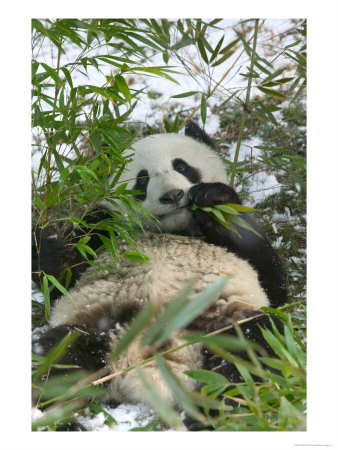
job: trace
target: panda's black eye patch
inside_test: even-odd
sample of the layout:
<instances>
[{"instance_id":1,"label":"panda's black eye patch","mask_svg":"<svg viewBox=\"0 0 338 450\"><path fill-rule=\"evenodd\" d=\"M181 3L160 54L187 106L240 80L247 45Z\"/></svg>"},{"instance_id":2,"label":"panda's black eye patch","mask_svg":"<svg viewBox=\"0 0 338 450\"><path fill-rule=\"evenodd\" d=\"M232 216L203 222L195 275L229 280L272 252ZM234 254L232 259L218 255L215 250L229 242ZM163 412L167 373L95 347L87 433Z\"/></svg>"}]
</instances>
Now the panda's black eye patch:
<instances>
[{"instance_id":1,"label":"panda's black eye patch","mask_svg":"<svg viewBox=\"0 0 338 450\"><path fill-rule=\"evenodd\" d=\"M137 176L137 180L133 188L135 190L141 191L139 192L141 193L133 195L135 198L141 201L145 201L147 194L147 188L149 181L149 174L147 170L146 169L142 169L138 174Z\"/></svg>"},{"instance_id":2,"label":"panda's black eye patch","mask_svg":"<svg viewBox=\"0 0 338 450\"><path fill-rule=\"evenodd\" d=\"M199 170L191 166L185 161L183 159L177 158L172 161L173 169L185 176L191 183L198 183L201 181L201 177L200 172Z\"/></svg>"}]
</instances>

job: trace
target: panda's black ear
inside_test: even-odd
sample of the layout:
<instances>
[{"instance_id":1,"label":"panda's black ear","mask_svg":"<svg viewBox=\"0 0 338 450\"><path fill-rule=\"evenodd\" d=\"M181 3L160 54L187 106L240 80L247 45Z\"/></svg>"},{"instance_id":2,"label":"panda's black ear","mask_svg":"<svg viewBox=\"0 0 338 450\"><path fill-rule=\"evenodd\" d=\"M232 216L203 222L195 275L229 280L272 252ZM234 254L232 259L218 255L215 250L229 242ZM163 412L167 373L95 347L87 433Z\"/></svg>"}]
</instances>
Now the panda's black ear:
<instances>
[{"instance_id":1,"label":"panda's black ear","mask_svg":"<svg viewBox=\"0 0 338 450\"><path fill-rule=\"evenodd\" d=\"M206 132L199 127L195 122L190 120L187 124L185 128L185 135L190 137L198 141L203 143L212 148L215 149L215 146L213 140L208 136Z\"/></svg>"}]
</instances>

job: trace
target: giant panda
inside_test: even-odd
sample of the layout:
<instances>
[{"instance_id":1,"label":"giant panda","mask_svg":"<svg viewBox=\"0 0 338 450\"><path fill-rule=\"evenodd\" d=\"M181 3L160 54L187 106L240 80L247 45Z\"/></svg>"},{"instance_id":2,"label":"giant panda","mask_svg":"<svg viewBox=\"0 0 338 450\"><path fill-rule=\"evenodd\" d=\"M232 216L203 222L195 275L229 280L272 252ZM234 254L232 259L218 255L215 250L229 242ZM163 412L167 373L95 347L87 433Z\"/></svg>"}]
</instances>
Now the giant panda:
<instances>
[{"instance_id":1,"label":"giant panda","mask_svg":"<svg viewBox=\"0 0 338 450\"><path fill-rule=\"evenodd\" d=\"M89 267L82 273L76 273L76 283L68 292L72 300L64 296L55 301L51 311L50 329L35 340L35 347L46 352L70 330L80 330L79 339L63 358L66 363L75 362L86 369L93 370L107 366L111 372L118 372L145 359L153 354L151 348L141 346L142 332L116 360L112 361L108 358L135 315L148 303L154 304L158 315L191 279L196 279L191 298L220 277L227 277L227 282L212 305L189 325L187 329L208 333L255 314L263 306L277 307L286 301L286 282L282 264L263 231L249 214L242 213L243 217L259 232L260 236L243 228L238 228L239 234L225 228L201 209L193 210L191 205L206 206L228 203L241 203L237 193L229 186L223 163L215 151L211 138L193 122L188 122L184 135L168 134L151 135L135 142L132 148L132 157L121 177L121 182L126 182L128 188L136 191L135 197L157 220L143 219L146 232L138 237L137 246L140 252L148 256L150 261L136 262L123 258L121 254L132 249L122 243L119 264L114 263L107 250L99 254L96 263L106 268L98 272L94 267ZM184 373L189 369L214 368L218 360L198 344L194 344L167 355L166 360L171 369L186 389L191 390L196 388L195 382ZM61 236L47 230L40 230L38 236L40 245L39 260L33 257L33 268L36 280L38 271L59 275L68 255L67 247ZM120 402L149 403L149 399L135 371L131 371L110 381L111 398ZM153 381L153 386L169 404L175 404L175 399L154 362L143 367ZM267 346L261 336L259 326L268 323L261 313L257 319L245 324L245 333L248 338ZM232 381L238 381L238 373L233 365L229 364L215 370L224 374ZM161 350L182 344L181 336L188 330L182 330L173 334ZM99 213L90 218L97 221L103 219ZM110 209L112 205L108 201L103 207Z\"/></svg>"}]
</instances>

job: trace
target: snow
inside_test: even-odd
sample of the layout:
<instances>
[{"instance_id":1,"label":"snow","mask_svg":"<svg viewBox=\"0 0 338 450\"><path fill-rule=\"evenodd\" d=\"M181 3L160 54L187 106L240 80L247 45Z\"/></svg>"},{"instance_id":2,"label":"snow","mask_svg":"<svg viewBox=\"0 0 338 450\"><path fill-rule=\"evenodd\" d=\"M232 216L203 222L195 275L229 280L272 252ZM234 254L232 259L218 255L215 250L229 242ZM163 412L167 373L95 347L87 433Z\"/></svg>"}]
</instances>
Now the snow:
<instances>
[{"instance_id":1,"label":"snow","mask_svg":"<svg viewBox=\"0 0 338 450\"><path fill-rule=\"evenodd\" d=\"M275 176L262 171L254 175L250 179L250 204L256 204L264 200L268 196L272 195L272 194L280 192L282 186L278 182Z\"/></svg>"},{"instance_id":2,"label":"snow","mask_svg":"<svg viewBox=\"0 0 338 450\"><path fill-rule=\"evenodd\" d=\"M134 404L122 404L117 407L113 408L102 405L103 409L115 419L116 423L109 425L105 423L105 416L103 412L99 413L92 417L90 415L89 407L85 409L84 414L74 413L79 423L88 431L98 431L102 432L115 431L124 432L136 428L144 427L157 418L154 412L150 407L140 404L132 405ZM40 420L44 415L45 413L36 408L33 407L31 417L33 422Z\"/></svg>"},{"instance_id":3,"label":"snow","mask_svg":"<svg viewBox=\"0 0 338 450\"><path fill-rule=\"evenodd\" d=\"M43 413L42 411L36 408L32 408L31 416L32 422L33 422L42 418L44 414Z\"/></svg>"},{"instance_id":4,"label":"snow","mask_svg":"<svg viewBox=\"0 0 338 450\"><path fill-rule=\"evenodd\" d=\"M146 406L141 404L131 405L133 404L122 404L115 408L104 407L105 411L113 417L117 423L110 426L104 424L104 416L102 412L100 413L92 419L78 417L79 422L89 431L128 431L133 428L143 427L156 418L153 410Z\"/></svg>"},{"instance_id":5,"label":"snow","mask_svg":"<svg viewBox=\"0 0 338 450\"><path fill-rule=\"evenodd\" d=\"M39 303L43 304L44 302L44 297L43 295L37 286L33 281L32 283L32 300L34 300Z\"/></svg>"},{"instance_id":6,"label":"snow","mask_svg":"<svg viewBox=\"0 0 338 450\"><path fill-rule=\"evenodd\" d=\"M249 192L249 196L247 202L248 205L254 205L262 201L267 197L275 193L281 192L281 185L277 180L276 176L265 171L258 172L255 172L242 175L247 178L247 187ZM262 140L258 137L252 137L242 141L239 152L238 161L239 162L252 159L252 163L259 161L259 157L264 154L264 151L254 147L263 145ZM230 161L234 160L237 143L233 142L230 146L228 152L227 157ZM240 185L235 187L238 192L241 192L242 186Z\"/></svg>"}]
</instances>

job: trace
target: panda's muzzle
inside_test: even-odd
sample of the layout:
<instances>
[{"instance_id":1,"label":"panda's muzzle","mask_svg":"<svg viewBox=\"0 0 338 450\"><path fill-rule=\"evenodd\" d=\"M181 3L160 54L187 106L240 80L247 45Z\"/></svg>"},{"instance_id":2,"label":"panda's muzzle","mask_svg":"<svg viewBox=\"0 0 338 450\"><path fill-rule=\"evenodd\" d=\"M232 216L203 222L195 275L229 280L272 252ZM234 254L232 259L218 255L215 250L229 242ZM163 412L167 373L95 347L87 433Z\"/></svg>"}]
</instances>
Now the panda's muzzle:
<instances>
[{"instance_id":1,"label":"panda's muzzle","mask_svg":"<svg viewBox=\"0 0 338 450\"><path fill-rule=\"evenodd\" d=\"M165 204L174 204L178 205L179 201L183 198L184 194L184 191L181 189L174 189L172 190L171 190L162 195L159 199L160 203Z\"/></svg>"}]
</instances>

